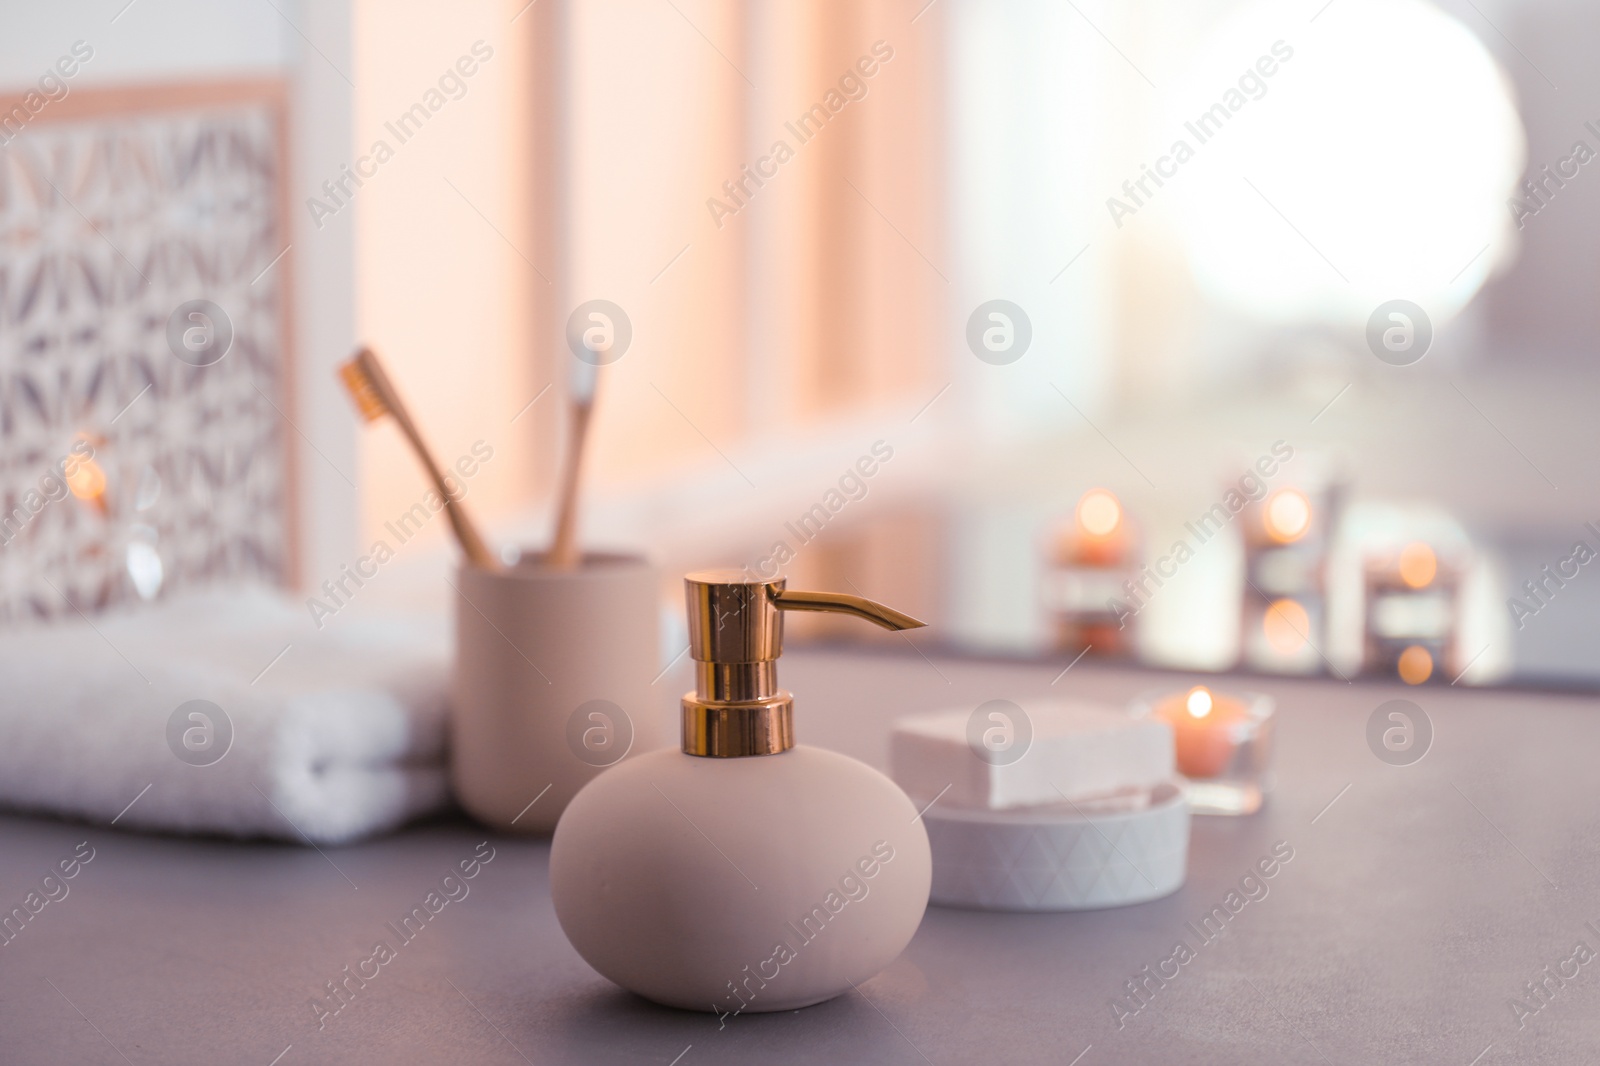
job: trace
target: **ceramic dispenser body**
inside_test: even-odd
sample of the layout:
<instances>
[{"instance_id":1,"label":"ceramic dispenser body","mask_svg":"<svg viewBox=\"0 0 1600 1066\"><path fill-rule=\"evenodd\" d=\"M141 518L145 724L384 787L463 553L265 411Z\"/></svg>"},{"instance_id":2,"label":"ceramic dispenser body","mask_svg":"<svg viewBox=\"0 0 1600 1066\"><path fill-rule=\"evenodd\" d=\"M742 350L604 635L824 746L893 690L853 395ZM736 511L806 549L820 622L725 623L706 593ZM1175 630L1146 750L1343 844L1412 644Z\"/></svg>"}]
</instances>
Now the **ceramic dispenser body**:
<instances>
[{"instance_id":1,"label":"ceramic dispenser body","mask_svg":"<svg viewBox=\"0 0 1600 1066\"><path fill-rule=\"evenodd\" d=\"M794 744L791 696L776 687L773 664L781 650L781 609L842 610L901 628L916 622L860 599L785 592L782 581L752 584L733 572L712 572L687 579L697 688L683 698L684 750L651 752L620 764L579 791L558 824L551 850L550 890L559 921L576 950L604 977L653 1001L687 1009L733 1013L794 1009L835 997L874 975L900 954L920 924L931 888L931 859L927 834L910 799L886 775L841 754Z\"/></svg>"}]
</instances>

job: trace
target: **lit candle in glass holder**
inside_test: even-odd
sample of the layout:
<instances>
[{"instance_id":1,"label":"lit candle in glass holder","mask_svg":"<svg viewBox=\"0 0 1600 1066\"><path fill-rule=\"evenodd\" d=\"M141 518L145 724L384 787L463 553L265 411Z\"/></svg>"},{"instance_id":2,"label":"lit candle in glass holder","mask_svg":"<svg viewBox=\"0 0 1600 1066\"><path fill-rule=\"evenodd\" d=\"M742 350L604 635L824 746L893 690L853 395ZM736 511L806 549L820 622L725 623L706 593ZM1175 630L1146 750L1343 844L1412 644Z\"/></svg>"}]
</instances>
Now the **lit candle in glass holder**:
<instances>
[{"instance_id":1,"label":"lit candle in glass holder","mask_svg":"<svg viewBox=\"0 0 1600 1066\"><path fill-rule=\"evenodd\" d=\"M1275 708L1271 697L1258 694L1232 695L1213 691L1202 685L1183 692L1165 693L1139 698L1130 710L1137 716L1151 715L1167 723L1173 730L1177 770L1187 780L1186 789L1191 809L1198 814L1248 815L1260 809L1270 788L1271 725Z\"/></svg>"},{"instance_id":2,"label":"lit candle in glass holder","mask_svg":"<svg viewBox=\"0 0 1600 1066\"><path fill-rule=\"evenodd\" d=\"M1075 521L1078 535L1074 545L1077 561L1086 564L1114 565L1124 562L1128 551L1128 534L1121 505L1116 496L1106 489L1092 489L1081 497L1075 510Z\"/></svg>"},{"instance_id":3,"label":"lit candle in glass holder","mask_svg":"<svg viewBox=\"0 0 1600 1066\"><path fill-rule=\"evenodd\" d=\"M1124 583L1137 576L1138 537L1118 498L1109 490L1094 487L1081 495L1070 521L1052 537L1048 549L1044 595L1046 607L1055 619L1055 646L1067 655L1089 650L1098 656L1123 654L1131 649L1131 630L1110 605L1125 596Z\"/></svg>"},{"instance_id":4,"label":"lit candle in glass holder","mask_svg":"<svg viewBox=\"0 0 1600 1066\"><path fill-rule=\"evenodd\" d=\"M1338 478L1317 464L1307 464L1296 484L1285 484L1248 503L1239 517L1245 555L1240 656L1248 667L1266 672L1303 674L1321 672L1324 662L1318 648L1323 644L1326 619L1325 569L1332 529L1337 520L1342 489Z\"/></svg>"},{"instance_id":5,"label":"lit candle in glass holder","mask_svg":"<svg viewBox=\"0 0 1600 1066\"><path fill-rule=\"evenodd\" d=\"M1366 627L1363 668L1373 673L1393 673L1408 685L1419 685L1441 675L1437 672L1454 649L1460 612L1460 591L1465 567L1457 560L1442 559L1429 542L1411 541L1394 554L1378 555L1368 560L1365 573Z\"/></svg>"}]
</instances>

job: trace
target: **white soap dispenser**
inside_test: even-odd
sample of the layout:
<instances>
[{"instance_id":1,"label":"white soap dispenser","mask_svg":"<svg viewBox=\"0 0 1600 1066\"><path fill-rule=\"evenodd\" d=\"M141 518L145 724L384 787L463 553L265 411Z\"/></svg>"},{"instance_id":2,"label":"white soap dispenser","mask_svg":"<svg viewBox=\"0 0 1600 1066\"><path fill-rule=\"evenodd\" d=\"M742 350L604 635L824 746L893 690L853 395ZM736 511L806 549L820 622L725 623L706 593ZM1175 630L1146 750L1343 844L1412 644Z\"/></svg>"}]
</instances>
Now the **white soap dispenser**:
<instances>
[{"instance_id":1,"label":"white soap dispenser","mask_svg":"<svg viewBox=\"0 0 1600 1066\"><path fill-rule=\"evenodd\" d=\"M847 756L794 743L792 696L775 683L785 609L850 613L892 630L919 627L919 621L857 596L785 591L785 580L752 581L740 571L706 571L686 577L691 652L697 689L682 698L683 749L665 749L626 760L594 779L570 802L555 831L550 860L550 890L560 925L581 956L610 981L658 1003L723 1015L800 1008L840 995L880 971L901 953L920 924L930 894L931 865L928 837L913 803L887 776Z\"/></svg>"}]
</instances>

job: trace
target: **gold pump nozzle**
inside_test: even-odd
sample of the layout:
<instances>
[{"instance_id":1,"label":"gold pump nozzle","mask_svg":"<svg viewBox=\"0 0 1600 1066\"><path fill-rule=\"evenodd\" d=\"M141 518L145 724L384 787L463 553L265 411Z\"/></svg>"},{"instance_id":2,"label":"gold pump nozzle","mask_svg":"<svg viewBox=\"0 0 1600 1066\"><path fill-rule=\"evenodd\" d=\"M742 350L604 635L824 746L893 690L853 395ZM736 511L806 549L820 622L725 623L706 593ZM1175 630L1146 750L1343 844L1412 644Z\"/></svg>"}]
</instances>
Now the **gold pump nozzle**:
<instances>
[{"instance_id":1,"label":"gold pump nozzle","mask_svg":"<svg viewBox=\"0 0 1600 1066\"><path fill-rule=\"evenodd\" d=\"M897 631L924 627L925 623L893 609L862 597L846 594L780 590L772 595L772 600L780 610L841 613L864 619L890 631Z\"/></svg>"},{"instance_id":2,"label":"gold pump nozzle","mask_svg":"<svg viewBox=\"0 0 1600 1066\"><path fill-rule=\"evenodd\" d=\"M729 757L774 754L793 748L792 695L777 687L775 662L782 652L782 613L791 610L842 613L859 617L890 630L917 628L925 623L873 601L854 595L787 590L785 578L752 581L743 571L717 570L692 573L685 578L691 656L696 666L696 691L682 697L683 751L696 756Z\"/></svg>"}]
</instances>

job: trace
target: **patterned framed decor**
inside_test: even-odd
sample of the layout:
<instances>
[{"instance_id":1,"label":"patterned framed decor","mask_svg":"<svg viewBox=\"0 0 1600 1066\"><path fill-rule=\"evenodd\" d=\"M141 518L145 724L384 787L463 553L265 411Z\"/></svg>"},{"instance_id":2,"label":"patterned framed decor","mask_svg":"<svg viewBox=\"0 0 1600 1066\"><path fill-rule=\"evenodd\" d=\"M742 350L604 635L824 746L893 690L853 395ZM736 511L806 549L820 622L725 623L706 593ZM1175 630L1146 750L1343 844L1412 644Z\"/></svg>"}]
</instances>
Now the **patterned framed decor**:
<instances>
[{"instance_id":1,"label":"patterned framed decor","mask_svg":"<svg viewBox=\"0 0 1600 1066\"><path fill-rule=\"evenodd\" d=\"M178 588L246 576L287 584L295 572L294 444L285 88L276 80L114 90L75 89L57 99L0 100L0 627L158 597Z\"/></svg>"}]
</instances>

